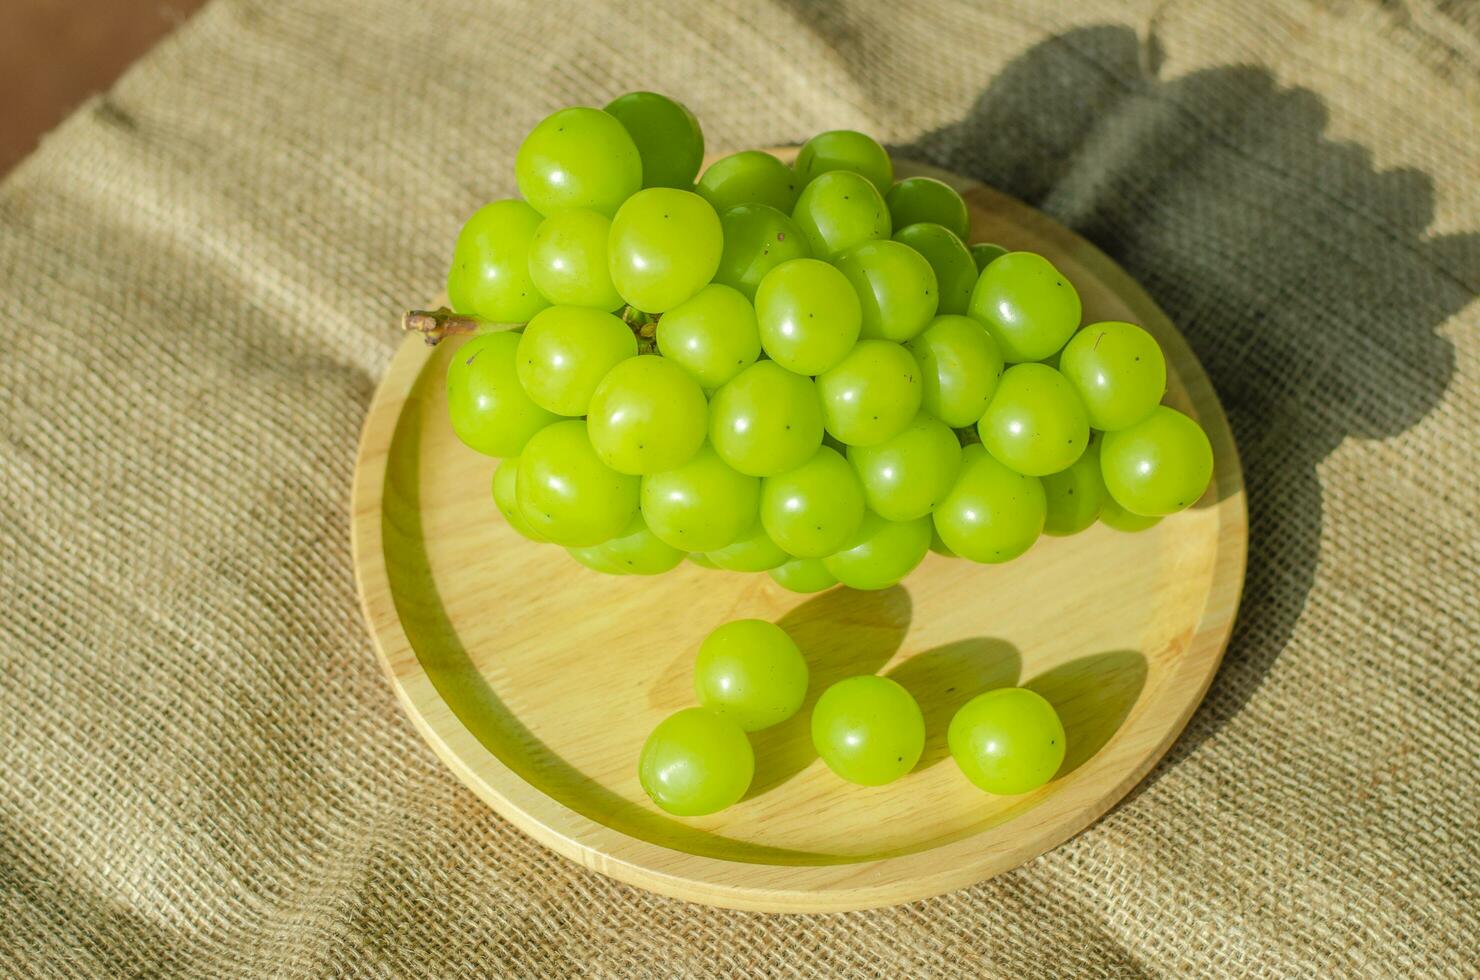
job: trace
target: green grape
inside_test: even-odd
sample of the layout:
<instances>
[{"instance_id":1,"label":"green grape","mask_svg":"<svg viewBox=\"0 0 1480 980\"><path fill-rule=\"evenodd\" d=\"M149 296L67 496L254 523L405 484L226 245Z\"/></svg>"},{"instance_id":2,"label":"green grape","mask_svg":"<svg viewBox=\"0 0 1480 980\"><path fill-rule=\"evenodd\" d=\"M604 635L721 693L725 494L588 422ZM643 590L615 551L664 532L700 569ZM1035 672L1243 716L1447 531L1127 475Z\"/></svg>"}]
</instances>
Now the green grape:
<instances>
[{"instance_id":1,"label":"green grape","mask_svg":"<svg viewBox=\"0 0 1480 980\"><path fill-rule=\"evenodd\" d=\"M821 558L835 552L849 540L862 521L865 510L863 494L856 475L843 457L832 449L821 447L810 460L785 473L765 478L761 485L760 516L768 536L787 553L802 558Z\"/></svg>"},{"instance_id":2,"label":"green grape","mask_svg":"<svg viewBox=\"0 0 1480 980\"><path fill-rule=\"evenodd\" d=\"M1105 434L1101 450L1101 467L1108 493L1125 510L1141 516L1164 516L1187 508L1202 496L1211 478L1214 461L1209 438L1195 420L1169 407L1159 405L1148 417L1130 427Z\"/></svg>"},{"instance_id":3,"label":"green grape","mask_svg":"<svg viewBox=\"0 0 1480 980\"><path fill-rule=\"evenodd\" d=\"M584 548L567 548L566 550L570 557L588 569L603 574L617 576L629 574L627 568L618 566L613 556L607 553L601 545Z\"/></svg>"},{"instance_id":4,"label":"green grape","mask_svg":"<svg viewBox=\"0 0 1480 980\"><path fill-rule=\"evenodd\" d=\"M1045 493L1046 509L1044 532L1056 536L1066 536L1081 532L1098 520L1107 496L1102 475L1098 439L1092 438L1083 454L1066 469L1042 477L1041 482Z\"/></svg>"},{"instance_id":5,"label":"green grape","mask_svg":"<svg viewBox=\"0 0 1480 980\"><path fill-rule=\"evenodd\" d=\"M887 192L886 199L895 229L926 221L944 227L961 241L969 236L970 218L966 203L956 190L943 182L933 178L916 176L904 179L894 184Z\"/></svg>"},{"instance_id":6,"label":"green grape","mask_svg":"<svg viewBox=\"0 0 1480 980\"><path fill-rule=\"evenodd\" d=\"M641 490L641 507L648 524L661 540L687 551L711 552L733 544L753 526L757 519L760 494L760 478L742 474L727 465L710 446L705 445L687 462L676 468L644 476Z\"/></svg>"},{"instance_id":7,"label":"green grape","mask_svg":"<svg viewBox=\"0 0 1480 980\"><path fill-rule=\"evenodd\" d=\"M855 246L874 239L887 239L891 232L889 213L881 195L867 179L848 171L835 171L817 178L807 185L797 200L791 216L803 233L814 256L831 261Z\"/></svg>"},{"instance_id":8,"label":"green grape","mask_svg":"<svg viewBox=\"0 0 1480 980\"><path fill-rule=\"evenodd\" d=\"M696 660L694 682L697 698L703 706L734 721L745 731L757 731L787 720L801 707L808 686L808 668L798 646L783 629L772 623L755 619L742 619L724 624L712 631L702 643Z\"/></svg>"},{"instance_id":9,"label":"green grape","mask_svg":"<svg viewBox=\"0 0 1480 980\"><path fill-rule=\"evenodd\" d=\"M790 591L805 594L821 592L839 583L826 568L821 559L813 558L795 558L767 571L769 576L780 586Z\"/></svg>"},{"instance_id":10,"label":"green grape","mask_svg":"<svg viewBox=\"0 0 1480 980\"><path fill-rule=\"evenodd\" d=\"M802 375L817 375L836 364L852 349L860 334L861 314L859 299L848 279L836 268L817 259L801 258L778 265L766 275L755 294L755 307L762 347L771 359L786 369Z\"/></svg>"},{"instance_id":11,"label":"green grape","mask_svg":"<svg viewBox=\"0 0 1480 980\"><path fill-rule=\"evenodd\" d=\"M927 516L946 495L954 484L961 461L961 446L954 432L938 419L922 412L901 432L873 446L847 448L847 457L857 473L870 509L889 521L907 521Z\"/></svg>"},{"instance_id":12,"label":"green grape","mask_svg":"<svg viewBox=\"0 0 1480 980\"><path fill-rule=\"evenodd\" d=\"M714 281L737 288L749 300L754 301L759 284L773 268L789 260L810 257L811 252L804 233L788 215L772 207L758 204L742 204L727 209L720 214L724 238L724 248Z\"/></svg>"},{"instance_id":13,"label":"green grape","mask_svg":"<svg viewBox=\"0 0 1480 980\"><path fill-rule=\"evenodd\" d=\"M493 332L476 336L458 348L447 368L446 389L450 422L458 438L471 448L487 455L509 457L519 455L530 437L559 418L537 404L527 395L518 378L516 356L521 338L512 332Z\"/></svg>"},{"instance_id":14,"label":"green grape","mask_svg":"<svg viewBox=\"0 0 1480 980\"><path fill-rule=\"evenodd\" d=\"M975 425L985 412L996 389L1003 370L1003 362L999 349L988 331L979 322L964 316L945 315L935 318L925 330L906 345L921 366L922 404L925 410L955 429Z\"/></svg>"},{"instance_id":15,"label":"green grape","mask_svg":"<svg viewBox=\"0 0 1480 980\"><path fill-rule=\"evenodd\" d=\"M959 557L948 547L940 536L938 528L934 526L934 522L932 520L932 535L930 547L931 551L944 557L951 558Z\"/></svg>"},{"instance_id":16,"label":"green grape","mask_svg":"<svg viewBox=\"0 0 1480 980\"><path fill-rule=\"evenodd\" d=\"M642 475L671 470L690 460L705 442L707 427L707 401L698 383L679 365L658 355L643 355L620 362L601 380L590 400L588 422L591 443L604 463L619 472Z\"/></svg>"},{"instance_id":17,"label":"green grape","mask_svg":"<svg viewBox=\"0 0 1480 980\"><path fill-rule=\"evenodd\" d=\"M865 134L848 130L836 130L818 134L807 141L799 151L794 166L804 183L809 183L818 177L831 171L846 171L860 174L869 180L881 195L889 190L893 180L893 165L888 153L874 140Z\"/></svg>"},{"instance_id":18,"label":"green grape","mask_svg":"<svg viewBox=\"0 0 1480 980\"><path fill-rule=\"evenodd\" d=\"M941 225L928 223L917 223L900 228L895 234L893 240L913 249L926 259L936 278L938 295L937 312L944 314L965 314L979 273L967 249L956 235Z\"/></svg>"},{"instance_id":19,"label":"green grape","mask_svg":"<svg viewBox=\"0 0 1480 980\"><path fill-rule=\"evenodd\" d=\"M1047 365L1026 362L1009 367L1000 378L992 399L977 428L983 445L997 460L1026 475L1043 476L1066 468L1082 455L1089 438L1089 425L1084 406L1074 388L1062 374Z\"/></svg>"},{"instance_id":20,"label":"green grape","mask_svg":"<svg viewBox=\"0 0 1480 980\"><path fill-rule=\"evenodd\" d=\"M497 508L508 524L520 535L532 541L540 542L545 540L528 525L518 507L517 494L517 486L518 456L502 459L495 471L492 483L492 494Z\"/></svg>"},{"instance_id":21,"label":"green grape","mask_svg":"<svg viewBox=\"0 0 1480 980\"><path fill-rule=\"evenodd\" d=\"M964 775L981 790L998 795L1018 795L1040 787L1054 777L1064 760L1066 749L1066 735L1062 724L1052 705L1039 694L1024 688L1002 688L977 695L956 712L948 728L948 742L951 753Z\"/></svg>"},{"instance_id":22,"label":"green grape","mask_svg":"<svg viewBox=\"0 0 1480 980\"><path fill-rule=\"evenodd\" d=\"M851 588L863 590L880 590L896 584L918 565L928 552L932 534L932 523L927 516L905 521L887 520L871 512L866 512L863 521L850 539L838 551L823 559L825 568L843 584Z\"/></svg>"},{"instance_id":23,"label":"green grape","mask_svg":"<svg viewBox=\"0 0 1480 980\"><path fill-rule=\"evenodd\" d=\"M903 430L915 416L921 406L922 388L920 367L908 350L899 344L880 340L859 341L843 360L817 378L817 390L821 399L824 427L837 439L850 446L868 446L880 443Z\"/></svg>"},{"instance_id":24,"label":"green grape","mask_svg":"<svg viewBox=\"0 0 1480 980\"><path fill-rule=\"evenodd\" d=\"M739 801L748 789L754 774L754 754L745 732L732 720L699 706L682 710L668 717L653 730L642 748L639 764L639 782L657 806L669 813L680 816L699 816L718 812Z\"/></svg>"},{"instance_id":25,"label":"green grape","mask_svg":"<svg viewBox=\"0 0 1480 980\"><path fill-rule=\"evenodd\" d=\"M1112 321L1093 324L1079 331L1065 346L1060 357L1060 370L1075 388L1084 403L1090 423L1096 429L1111 431L1126 428L1149 416L1166 392L1166 366L1164 357L1155 339L1141 327L1125 322Z\"/></svg>"},{"instance_id":26,"label":"green grape","mask_svg":"<svg viewBox=\"0 0 1480 980\"><path fill-rule=\"evenodd\" d=\"M644 187L668 187L686 189L691 187L702 163L704 152L704 140L700 126L693 113L680 103L657 93L639 91L624 94L607 105L605 111L615 117L631 136L640 156Z\"/></svg>"},{"instance_id":27,"label":"green grape","mask_svg":"<svg viewBox=\"0 0 1480 980\"><path fill-rule=\"evenodd\" d=\"M761 348L755 310L745 296L730 286L714 283L704 287L692 297L667 312L659 320L656 332L657 347L663 356L682 366L706 389L718 388L758 358Z\"/></svg>"},{"instance_id":28,"label":"green grape","mask_svg":"<svg viewBox=\"0 0 1480 980\"><path fill-rule=\"evenodd\" d=\"M825 764L841 778L860 785L884 785L912 771L924 750L925 726L922 712L912 695L896 681L881 676L859 675L837 682L823 692L812 711L811 730L813 745Z\"/></svg>"},{"instance_id":29,"label":"green grape","mask_svg":"<svg viewBox=\"0 0 1480 980\"><path fill-rule=\"evenodd\" d=\"M837 268L845 275L860 299L862 314L861 337L906 342L920 332L936 314L937 286L934 272L927 260L913 248L891 240L865 242L851 249L836 260Z\"/></svg>"},{"instance_id":30,"label":"green grape","mask_svg":"<svg viewBox=\"0 0 1480 980\"><path fill-rule=\"evenodd\" d=\"M620 207L612 223L608 254L611 277L622 298L636 309L650 313L663 313L690 298L713 279L723 247L723 235L718 216L705 200L692 192L663 188L651 188L637 192Z\"/></svg>"},{"instance_id":31,"label":"green grape","mask_svg":"<svg viewBox=\"0 0 1480 980\"><path fill-rule=\"evenodd\" d=\"M997 258L1007 254L1007 249L993 243L974 243L969 246L969 251L979 272Z\"/></svg>"},{"instance_id":32,"label":"green grape","mask_svg":"<svg viewBox=\"0 0 1480 980\"><path fill-rule=\"evenodd\" d=\"M1005 562L1027 551L1041 533L1046 517L1046 499L1041 482L1038 478L1017 473L996 460L978 444L963 448L961 468L953 489L933 512L934 523L944 544L958 556L982 563Z\"/></svg>"},{"instance_id":33,"label":"green grape","mask_svg":"<svg viewBox=\"0 0 1480 980\"><path fill-rule=\"evenodd\" d=\"M770 154L756 150L746 150L719 159L707 168L698 183L696 190L718 212L743 204L759 204L789 213L795 205L800 184L794 171Z\"/></svg>"},{"instance_id":34,"label":"green grape","mask_svg":"<svg viewBox=\"0 0 1480 980\"><path fill-rule=\"evenodd\" d=\"M532 437L521 455L516 480L516 498L520 512L531 529L549 541L568 547L587 547L608 541L626 528L637 511L640 485L639 478L618 473L601 462L592 446L583 420L567 420L548 426Z\"/></svg>"},{"instance_id":35,"label":"green grape","mask_svg":"<svg viewBox=\"0 0 1480 980\"><path fill-rule=\"evenodd\" d=\"M587 107L570 107L556 112L542 120L521 143L516 158L516 177L520 193L534 209L545 215L573 208L591 209L610 217L626 199L642 187L642 161L636 145L620 121L604 111Z\"/></svg>"},{"instance_id":36,"label":"green grape","mask_svg":"<svg viewBox=\"0 0 1480 980\"><path fill-rule=\"evenodd\" d=\"M611 221L605 216L589 209L575 209L555 213L541 223L531 242L528 259L529 273L539 291L554 304L589 307L604 311L612 311L622 306L622 301L613 284L608 269L607 248Z\"/></svg>"},{"instance_id":37,"label":"green grape","mask_svg":"<svg viewBox=\"0 0 1480 980\"><path fill-rule=\"evenodd\" d=\"M550 304L530 276L529 263L530 248L541 220L538 213L522 200L502 200L488 204L473 214L463 226L457 238L447 280L447 291L451 307L459 313L501 322L524 323Z\"/></svg>"},{"instance_id":38,"label":"green grape","mask_svg":"<svg viewBox=\"0 0 1480 980\"><path fill-rule=\"evenodd\" d=\"M746 368L715 392L709 411L709 439L722 459L733 468L748 475L765 477L789 471L810 459L821 444L823 428L821 403L814 382L771 361L761 361Z\"/></svg>"},{"instance_id":39,"label":"green grape","mask_svg":"<svg viewBox=\"0 0 1480 980\"><path fill-rule=\"evenodd\" d=\"M706 555L699 553L692 553L688 555L688 561L700 567L713 570L719 570L721 567L709 559Z\"/></svg>"},{"instance_id":40,"label":"green grape","mask_svg":"<svg viewBox=\"0 0 1480 980\"><path fill-rule=\"evenodd\" d=\"M765 531L762 522L757 518L749 529L732 543L722 548L708 552L706 556L715 567L733 571L750 572L768 571L789 561L791 557L772 541Z\"/></svg>"},{"instance_id":41,"label":"green grape","mask_svg":"<svg viewBox=\"0 0 1480 980\"><path fill-rule=\"evenodd\" d=\"M616 569L622 574L657 575L672 570L685 559L686 552L659 539L646 525L641 514L636 514L626 528L615 537L601 544L585 549L568 549L572 556L590 567L602 566Z\"/></svg>"},{"instance_id":42,"label":"green grape","mask_svg":"<svg viewBox=\"0 0 1480 980\"><path fill-rule=\"evenodd\" d=\"M1145 530L1161 522L1162 517L1149 517L1130 513L1118 504L1106 490L1099 518L1101 523L1115 530L1129 533L1133 533Z\"/></svg>"},{"instance_id":43,"label":"green grape","mask_svg":"<svg viewBox=\"0 0 1480 980\"><path fill-rule=\"evenodd\" d=\"M520 337L516 354L518 380L533 401L547 410L563 416L585 416L597 385L616 364L637 354L636 338L624 322L610 313L585 307L557 306L542 311L531 320Z\"/></svg>"},{"instance_id":44,"label":"green grape","mask_svg":"<svg viewBox=\"0 0 1480 980\"><path fill-rule=\"evenodd\" d=\"M1081 314L1080 298L1071 283L1043 256L1029 252L1010 252L992 261L981 274L973 291L969 307L970 315L988 327L1008 364L1043 360L1061 348L1078 327Z\"/></svg>"}]
</instances>

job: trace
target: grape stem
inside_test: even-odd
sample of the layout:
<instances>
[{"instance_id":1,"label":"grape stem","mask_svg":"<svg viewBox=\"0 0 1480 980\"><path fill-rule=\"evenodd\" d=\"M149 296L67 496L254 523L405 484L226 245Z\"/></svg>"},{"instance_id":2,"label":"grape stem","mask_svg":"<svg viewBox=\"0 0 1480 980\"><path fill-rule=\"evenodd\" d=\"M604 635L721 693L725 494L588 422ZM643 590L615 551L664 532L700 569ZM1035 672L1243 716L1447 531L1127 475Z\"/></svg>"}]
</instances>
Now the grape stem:
<instances>
[{"instance_id":1,"label":"grape stem","mask_svg":"<svg viewBox=\"0 0 1480 980\"><path fill-rule=\"evenodd\" d=\"M972 426L955 429L954 431L959 441L963 447L980 443L981 439L978 431L976 427Z\"/></svg>"},{"instance_id":2,"label":"grape stem","mask_svg":"<svg viewBox=\"0 0 1480 980\"><path fill-rule=\"evenodd\" d=\"M412 310L405 313L402 319L402 327L407 333L421 333L428 345L434 345L447 336L455 334L472 334L490 330L513 329L524 325L516 323L501 323L485 320L477 317L458 314L446 307L441 307L434 311Z\"/></svg>"}]
</instances>

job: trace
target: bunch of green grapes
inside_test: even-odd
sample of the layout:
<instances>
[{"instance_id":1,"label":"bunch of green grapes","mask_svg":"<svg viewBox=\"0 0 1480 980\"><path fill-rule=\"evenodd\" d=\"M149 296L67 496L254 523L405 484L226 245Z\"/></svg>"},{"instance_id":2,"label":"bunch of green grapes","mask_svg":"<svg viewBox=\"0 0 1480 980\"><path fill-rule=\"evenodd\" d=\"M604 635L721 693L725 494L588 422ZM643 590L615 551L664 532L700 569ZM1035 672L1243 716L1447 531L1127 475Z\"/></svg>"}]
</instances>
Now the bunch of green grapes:
<instances>
[{"instance_id":1,"label":"bunch of green grapes","mask_svg":"<svg viewBox=\"0 0 1480 980\"><path fill-rule=\"evenodd\" d=\"M468 447L503 459L494 476L494 502L512 528L531 540L559 545L590 569L612 574L658 574L685 561L732 571L767 572L784 588L810 593L838 584L874 590L899 582L931 551L979 562L1000 563L1024 553L1041 534L1070 535L1097 522L1135 530L1194 503L1207 489L1213 464L1208 439L1195 421L1162 404L1167 366L1156 341L1136 324L1082 323L1080 299L1069 279L1041 255L969 241L969 211L956 189L928 177L894 180L891 158L863 133L833 130L807 141L790 167L763 151L745 151L719 159L699 175L705 143L693 113L664 95L636 91L605 106L564 108L540 122L519 147L515 170L521 198L493 202L472 215L458 236L446 290L456 312L490 325L460 348L446 376L451 425Z\"/></svg>"}]
</instances>

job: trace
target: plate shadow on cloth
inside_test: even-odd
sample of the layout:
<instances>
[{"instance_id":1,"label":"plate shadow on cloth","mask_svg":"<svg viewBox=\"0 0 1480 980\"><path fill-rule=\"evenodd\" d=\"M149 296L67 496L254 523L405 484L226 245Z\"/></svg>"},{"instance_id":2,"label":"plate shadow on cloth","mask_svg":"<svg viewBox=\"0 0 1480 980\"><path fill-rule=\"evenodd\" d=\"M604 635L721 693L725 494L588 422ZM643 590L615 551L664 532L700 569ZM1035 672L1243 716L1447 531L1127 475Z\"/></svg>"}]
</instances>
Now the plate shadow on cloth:
<instances>
[{"instance_id":1,"label":"plate shadow on cloth","mask_svg":"<svg viewBox=\"0 0 1480 980\"><path fill-rule=\"evenodd\" d=\"M1301 88L1281 86L1267 69L1242 64L1162 78L1160 45L1123 26L1095 26L1067 32L1033 47L991 80L965 117L896 151L984 181L1043 210L1088 237L1139 280L1189 340L1223 401L1243 459L1250 517L1248 576L1239 618L1223 667L1193 722L1165 762L1190 754L1248 701L1287 644L1314 582L1322 529L1321 462L1347 438L1385 440L1409 430L1437 405L1453 375L1454 352L1437 329L1471 300L1480 270L1480 235L1429 235L1436 192L1431 177L1412 168L1377 170L1368 149L1324 136L1328 113L1319 95Z\"/></svg>"}]
</instances>

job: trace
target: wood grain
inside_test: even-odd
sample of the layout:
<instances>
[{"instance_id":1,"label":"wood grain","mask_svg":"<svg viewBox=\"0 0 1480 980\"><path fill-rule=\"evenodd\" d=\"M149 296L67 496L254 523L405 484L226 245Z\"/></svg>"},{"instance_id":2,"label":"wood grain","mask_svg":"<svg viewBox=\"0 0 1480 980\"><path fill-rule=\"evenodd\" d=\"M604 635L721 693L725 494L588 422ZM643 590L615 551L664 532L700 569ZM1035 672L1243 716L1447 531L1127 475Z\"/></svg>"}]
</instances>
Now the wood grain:
<instances>
[{"instance_id":1,"label":"wood grain","mask_svg":"<svg viewBox=\"0 0 1480 980\"><path fill-rule=\"evenodd\" d=\"M401 347L374 399L359 448L352 516L355 563L365 615L396 694L415 725L455 774L492 807L540 842L592 869L664 894L730 907L779 911L836 911L903 902L967 885L1019 865L1090 825L1141 780L1181 731L1216 671L1231 630L1244 577L1247 529L1242 476L1231 434L1210 383L1184 340L1140 287L1094 247L1044 215L979 184L903 162L900 174L929 173L959 186L973 211L973 238L1048 254L1082 292L1086 322L1116 318L1141 323L1157 336L1169 360L1169 403L1197 417L1210 433L1216 458L1214 485L1196 506L1136 535L1097 527L1068 539L1044 538L1014 563L987 567L932 555L901 585L876 594L837 589L810 598L787 593L765 577L685 566L657 578L605 577L580 567L559 548L526 543L504 524L489 499L494 462L462 447L446 422L442 376L461 339L430 348L414 337ZM758 772L749 797L724 813L697 819L669 818L649 802L636 781L636 758L646 734L666 714L693 703L690 667L699 642L716 625L739 616L777 620L799 640L813 670L809 705L790 722L754 736ZM919 698L929 730L926 754L914 772L888 787L861 788L838 781L815 757L806 731L810 702L832 681L864 671L893 675ZM1011 684L1031 686L1054 702L1065 722L1070 749L1060 775L1041 790L1014 799L983 795L960 775L945 749L945 728L955 708L981 690Z\"/></svg>"}]
</instances>

